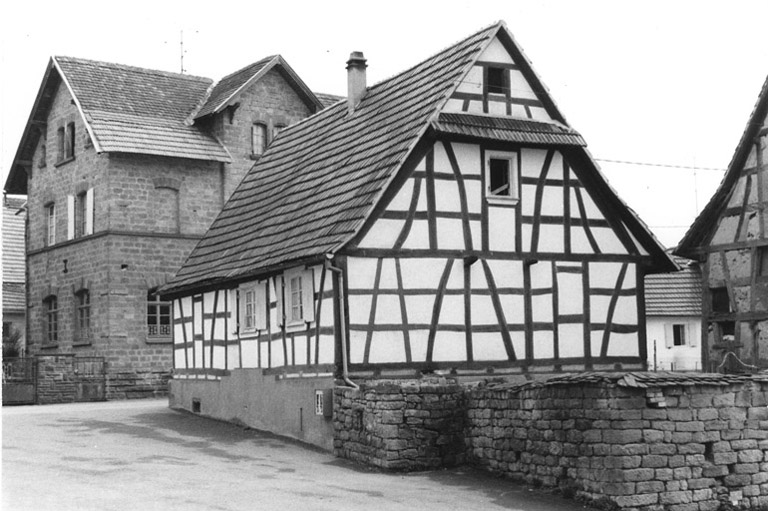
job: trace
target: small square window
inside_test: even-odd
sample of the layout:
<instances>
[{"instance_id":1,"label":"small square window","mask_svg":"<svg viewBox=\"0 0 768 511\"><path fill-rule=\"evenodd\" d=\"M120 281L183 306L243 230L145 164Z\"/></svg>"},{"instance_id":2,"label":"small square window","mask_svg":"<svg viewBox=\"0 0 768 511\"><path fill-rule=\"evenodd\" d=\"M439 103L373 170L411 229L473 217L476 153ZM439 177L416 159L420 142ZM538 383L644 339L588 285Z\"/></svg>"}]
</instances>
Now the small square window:
<instances>
[{"instance_id":1,"label":"small square window","mask_svg":"<svg viewBox=\"0 0 768 511\"><path fill-rule=\"evenodd\" d=\"M487 93L505 94L507 88L506 81L506 70L498 67L489 67L487 71Z\"/></svg>"}]
</instances>

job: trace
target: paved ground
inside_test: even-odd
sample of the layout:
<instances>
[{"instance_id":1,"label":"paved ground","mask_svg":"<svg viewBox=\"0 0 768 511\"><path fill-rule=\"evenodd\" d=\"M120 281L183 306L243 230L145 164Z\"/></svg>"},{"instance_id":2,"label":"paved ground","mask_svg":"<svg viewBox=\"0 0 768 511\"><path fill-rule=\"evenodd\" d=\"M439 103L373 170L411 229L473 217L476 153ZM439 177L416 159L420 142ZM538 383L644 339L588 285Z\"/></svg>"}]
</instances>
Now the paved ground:
<instances>
[{"instance_id":1,"label":"paved ground","mask_svg":"<svg viewBox=\"0 0 768 511\"><path fill-rule=\"evenodd\" d=\"M3 511L90 510L154 510L173 511L270 509L295 510L470 510L571 511L583 508L578 504L548 493L529 489L467 469L400 475L371 471L292 442L201 417L168 409L166 400L13 407L2 408L2 507Z\"/></svg>"}]
</instances>

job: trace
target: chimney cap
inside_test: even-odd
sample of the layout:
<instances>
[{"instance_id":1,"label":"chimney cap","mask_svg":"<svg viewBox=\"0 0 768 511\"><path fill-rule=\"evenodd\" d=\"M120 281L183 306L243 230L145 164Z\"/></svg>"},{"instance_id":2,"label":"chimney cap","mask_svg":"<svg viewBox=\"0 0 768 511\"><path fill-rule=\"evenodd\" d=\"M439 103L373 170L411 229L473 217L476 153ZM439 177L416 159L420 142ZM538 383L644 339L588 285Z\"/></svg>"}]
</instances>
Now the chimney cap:
<instances>
[{"instance_id":1,"label":"chimney cap","mask_svg":"<svg viewBox=\"0 0 768 511\"><path fill-rule=\"evenodd\" d=\"M350 55L349 59L347 62L347 70L351 67L357 67L361 66L363 67L367 67L366 60L362 51L353 51Z\"/></svg>"}]
</instances>

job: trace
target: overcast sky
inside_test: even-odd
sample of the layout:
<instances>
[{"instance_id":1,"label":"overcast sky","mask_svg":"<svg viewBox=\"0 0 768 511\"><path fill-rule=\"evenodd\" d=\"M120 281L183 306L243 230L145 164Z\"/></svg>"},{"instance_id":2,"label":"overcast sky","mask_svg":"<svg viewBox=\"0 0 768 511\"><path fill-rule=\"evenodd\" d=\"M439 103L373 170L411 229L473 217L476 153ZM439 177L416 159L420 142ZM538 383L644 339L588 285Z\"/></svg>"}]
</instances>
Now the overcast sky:
<instances>
[{"instance_id":1,"label":"overcast sky","mask_svg":"<svg viewBox=\"0 0 768 511\"><path fill-rule=\"evenodd\" d=\"M313 91L345 95L346 79L345 63L351 51L363 51L368 61L368 81L373 84L409 67L470 34L499 20L504 20L538 72L571 125L585 137L589 149L614 188L666 246L675 246L722 178L722 171L729 163L768 70L768 45L765 41L768 1L645 1L641 2L552 0L548 1L399 1L359 2L313 1L230 2L166 1L97 2L44 0L36 2L5 2L0 12L0 158L4 183L50 56L64 55L178 72L181 68L181 35L183 30L184 71L216 80L267 55L281 54ZM657 164L662 166L613 163L608 160Z\"/></svg>"}]
</instances>

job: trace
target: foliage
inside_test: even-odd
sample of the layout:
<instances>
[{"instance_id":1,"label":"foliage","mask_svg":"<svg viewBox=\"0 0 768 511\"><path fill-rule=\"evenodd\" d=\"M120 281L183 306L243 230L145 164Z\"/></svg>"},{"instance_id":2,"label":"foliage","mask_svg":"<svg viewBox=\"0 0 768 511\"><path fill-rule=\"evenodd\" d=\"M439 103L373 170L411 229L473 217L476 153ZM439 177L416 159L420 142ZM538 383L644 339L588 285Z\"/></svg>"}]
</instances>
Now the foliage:
<instances>
[{"instance_id":1,"label":"foliage","mask_svg":"<svg viewBox=\"0 0 768 511\"><path fill-rule=\"evenodd\" d=\"M2 339L2 359L19 357L21 354L21 343L22 333L17 329L11 327L7 333Z\"/></svg>"}]
</instances>

